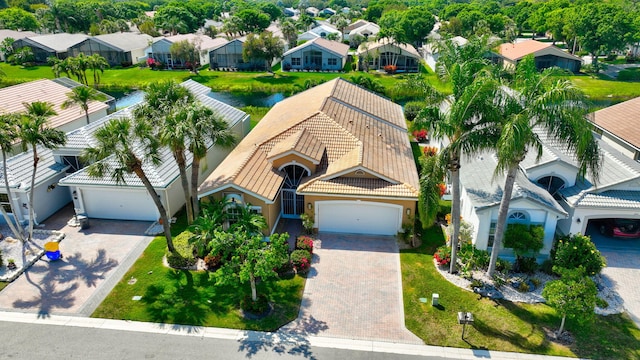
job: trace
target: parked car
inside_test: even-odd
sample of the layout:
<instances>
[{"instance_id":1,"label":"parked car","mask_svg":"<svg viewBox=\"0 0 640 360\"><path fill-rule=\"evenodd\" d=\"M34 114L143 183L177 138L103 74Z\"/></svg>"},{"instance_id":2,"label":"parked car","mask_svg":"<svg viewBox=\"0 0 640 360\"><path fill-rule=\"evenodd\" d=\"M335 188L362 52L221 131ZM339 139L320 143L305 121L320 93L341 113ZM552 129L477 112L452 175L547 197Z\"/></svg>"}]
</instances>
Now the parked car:
<instances>
[{"instance_id":1,"label":"parked car","mask_svg":"<svg viewBox=\"0 0 640 360\"><path fill-rule=\"evenodd\" d=\"M597 220L599 232L604 235L608 236L624 238L640 238L640 220L634 219L610 218L612 219L605 219Z\"/></svg>"}]
</instances>

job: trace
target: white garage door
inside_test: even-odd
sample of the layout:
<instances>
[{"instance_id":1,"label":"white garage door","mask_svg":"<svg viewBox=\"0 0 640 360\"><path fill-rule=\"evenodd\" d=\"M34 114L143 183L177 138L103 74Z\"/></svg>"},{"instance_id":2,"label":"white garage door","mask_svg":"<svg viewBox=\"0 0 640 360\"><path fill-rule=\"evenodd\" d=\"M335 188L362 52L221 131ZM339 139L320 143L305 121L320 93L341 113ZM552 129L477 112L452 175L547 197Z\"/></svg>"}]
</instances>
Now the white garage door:
<instances>
[{"instance_id":1,"label":"white garage door","mask_svg":"<svg viewBox=\"0 0 640 360\"><path fill-rule=\"evenodd\" d=\"M370 202L346 201L322 201L316 203L318 219L318 231L384 235L396 235L400 227L401 221L402 207L398 205L394 205Z\"/></svg>"},{"instance_id":2,"label":"white garage door","mask_svg":"<svg viewBox=\"0 0 640 360\"><path fill-rule=\"evenodd\" d=\"M82 194L82 198L87 216L91 218L113 219L124 220L134 220L153 221L157 220L159 216L156 207L148 194L146 190L136 191L129 191L121 189L114 190L90 188L92 189L83 189Z\"/></svg>"}]
</instances>

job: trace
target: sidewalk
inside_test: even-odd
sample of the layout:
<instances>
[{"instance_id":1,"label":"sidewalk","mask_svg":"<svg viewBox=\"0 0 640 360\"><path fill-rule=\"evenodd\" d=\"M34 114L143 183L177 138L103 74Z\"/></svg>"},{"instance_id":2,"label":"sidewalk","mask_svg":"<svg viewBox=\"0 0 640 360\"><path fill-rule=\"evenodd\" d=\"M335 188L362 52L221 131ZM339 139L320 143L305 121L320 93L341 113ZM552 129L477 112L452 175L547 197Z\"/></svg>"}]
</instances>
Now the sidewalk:
<instances>
[{"instance_id":1,"label":"sidewalk","mask_svg":"<svg viewBox=\"0 0 640 360\"><path fill-rule=\"evenodd\" d=\"M436 356L449 359L476 359L481 358L497 360L560 360L569 358L561 357L505 352L454 348L434 346L359 340L297 335L284 332L268 333L263 332L168 324L162 324L117 320L56 315L52 315L46 318L40 318L35 314L15 312L0 312L0 321L35 324L80 327L85 328L130 331L192 337L234 340L239 342L254 343L258 342L283 352L289 347L299 348L301 345L315 347L368 351L383 353L423 356Z\"/></svg>"}]
</instances>

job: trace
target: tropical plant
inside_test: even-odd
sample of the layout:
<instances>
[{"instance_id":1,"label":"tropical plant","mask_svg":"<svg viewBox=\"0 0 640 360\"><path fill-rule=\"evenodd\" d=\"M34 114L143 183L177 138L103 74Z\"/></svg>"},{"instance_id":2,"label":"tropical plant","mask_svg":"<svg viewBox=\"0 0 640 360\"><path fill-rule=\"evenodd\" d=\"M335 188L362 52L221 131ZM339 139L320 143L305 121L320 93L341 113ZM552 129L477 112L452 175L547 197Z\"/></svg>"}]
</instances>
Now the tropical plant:
<instances>
[{"instance_id":1,"label":"tropical plant","mask_svg":"<svg viewBox=\"0 0 640 360\"><path fill-rule=\"evenodd\" d=\"M421 169L419 181L420 185L420 189L418 201L418 211L421 224L425 228L429 228L434 224L438 214L441 195L440 185L445 177L445 168L442 163L443 159L437 156L420 157Z\"/></svg>"},{"instance_id":2,"label":"tropical plant","mask_svg":"<svg viewBox=\"0 0 640 360\"><path fill-rule=\"evenodd\" d=\"M94 88L98 88L100 83L101 78L101 74L103 74L105 69L109 68L109 64L106 59L102 56L98 54L94 54L90 56L89 55L88 59L88 67L93 71Z\"/></svg>"},{"instance_id":3,"label":"tropical plant","mask_svg":"<svg viewBox=\"0 0 640 360\"><path fill-rule=\"evenodd\" d=\"M313 252L314 243L312 238L308 236L299 236L296 240L296 249L300 249L309 251L310 253L314 253Z\"/></svg>"},{"instance_id":4,"label":"tropical plant","mask_svg":"<svg viewBox=\"0 0 640 360\"><path fill-rule=\"evenodd\" d=\"M602 268L606 266L606 258L600 252L588 236L580 234L573 234L567 236L561 237L556 244L555 253L553 260L556 267L567 269L583 268L588 276L596 275L600 273Z\"/></svg>"},{"instance_id":5,"label":"tropical plant","mask_svg":"<svg viewBox=\"0 0 640 360\"><path fill-rule=\"evenodd\" d=\"M172 253L177 253L172 241L169 218L166 210L159 196L144 169L142 164L149 163L157 166L161 161L159 152L161 145L158 138L154 136L153 128L145 121L137 121L124 117L111 120L93 134L98 144L84 150L82 156L84 161L92 164L87 167L88 176L96 178L101 178L108 175L119 184L124 184L126 174L134 174L141 180L158 210L166 239L168 250Z\"/></svg>"},{"instance_id":6,"label":"tropical plant","mask_svg":"<svg viewBox=\"0 0 640 360\"><path fill-rule=\"evenodd\" d=\"M502 196L497 219L491 260L487 273L491 276L494 272L498 253L502 246L511 197L520 163L529 151L535 153L538 160L542 155L542 142L540 133L546 133L547 137L557 141L568 151L575 155L579 165L580 175L585 175L588 169L593 182L597 182L601 162L598 146L586 117L588 108L581 91L575 87L570 80L556 78L557 72L551 68L539 73L532 55L524 58L517 66L513 88L501 87L496 96L496 107L501 113L500 136L496 144L496 151L498 159L495 176L506 173Z\"/></svg>"},{"instance_id":7,"label":"tropical plant","mask_svg":"<svg viewBox=\"0 0 640 360\"><path fill-rule=\"evenodd\" d=\"M30 147L33 155L33 167L29 192L29 225L28 240L32 240L35 213L33 206L34 202L35 180L37 171L37 167L40 160L38 153L38 147L43 147L47 149L53 149L66 144L66 134L62 131L49 127L48 123L48 119L57 114L54 109L52 103L36 101L31 103L23 103L26 109L26 113L22 117L19 126L19 136L22 146L25 151Z\"/></svg>"},{"instance_id":8,"label":"tropical plant","mask_svg":"<svg viewBox=\"0 0 640 360\"><path fill-rule=\"evenodd\" d=\"M16 113L7 113L3 114L0 114L0 149L2 153L3 169L3 175L5 190L11 207L12 194L8 179L7 160L7 155L10 153L15 142L19 137L19 130L18 126L20 121L20 115ZM17 217L15 226L8 214L4 206L0 206L0 211L9 227L15 238L24 242L24 236L21 230L20 226L17 222ZM10 207L10 211L15 215L14 211Z\"/></svg>"},{"instance_id":9,"label":"tropical plant","mask_svg":"<svg viewBox=\"0 0 640 360\"><path fill-rule=\"evenodd\" d=\"M232 214L228 214L230 223L229 230L231 232L244 232L252 236L261 234L263 230L267 228L267 223L265 218L261 215L254 212L250 204L240 204L233 202L228 202L226 206L227 210L231 207L233 207Z\"/></svg>"},{"instance_id":10,"label":"tropical plant","mask_svg":"<svg viewBox=\"0 0 640 360\"><path fill-rule=\"evenodd\" d=\"M191 229L192 235L189 240L193 247L198 257L203 257L211 252L211 246L210 244L215 230L222 230L227 220L227 213L225 209L226 203L222 200L212 200L214 201L207 202L203 209L202 213L195 221Z\"/></svg>"},{"instance_id":11,"label":"tropical plant","mask_svg":"<svg viewBox=\"0 0 640 360\"><path fill-rule=\"evenodd\" d=\"M61 105L61 109L66 109L72 106L78 106L84 111L86 119L87 124L91 123L90 122L89 115L89 105L91 101L102 101L106 100L106 96L99 92L94 89L87 86L81 85L73 88L71 92L67 93L67 99Z\"/></svg>"},{"instance_id":12,"label":"tropical plant","mask_svg":"<svg viewBox=\"0 0 640 360\"><path fill-rule=\"evenodd\" d=\"M448 265L451 261L451 249L448 245L445 245L438 247L435 253L434 254L434 258L436 261L438 265L444 266Z\"/></svg>"}]
</instances>

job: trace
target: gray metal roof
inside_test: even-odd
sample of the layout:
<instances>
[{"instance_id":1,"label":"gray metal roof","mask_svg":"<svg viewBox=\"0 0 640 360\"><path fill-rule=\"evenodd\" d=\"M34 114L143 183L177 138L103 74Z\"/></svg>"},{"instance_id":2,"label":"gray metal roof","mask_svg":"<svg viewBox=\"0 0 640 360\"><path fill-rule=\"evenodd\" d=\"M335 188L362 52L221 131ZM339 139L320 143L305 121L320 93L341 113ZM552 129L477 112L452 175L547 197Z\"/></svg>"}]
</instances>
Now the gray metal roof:
<instances>
[{"instance_id":1,"label":"gray metal roof","mask_svg":"<svg viewBox=\"0 0 640 360\"><path fill-rule=\"evenodd\" d=\"M566 154L566 153L560 150L565 147L562 142L550 136L542 128L536 128L535 131L543 144L543 152L541 157L537 162L536 159L537 153L530 151L525 158L520 164L521 168L527 170L546 164L559 161L578 168L575 158Z\"/></svg>"},{"instance_id":2,"label":"gray metal roof","mask_svg":"<svg viewBox=\"0 0 640 360\"><path fill-rule=\"evenodd\" d=\"M54 50L57 52L66 52L68 48L81 42L90 37L84 34L78 34L58 33L56 34L51 34L29 37L27 39L35 43L37 43Z\"/></svg>"},{"instance_id":3,"label":"gray metal roof","mask_svg":"<svg viewBox=\"0 0 640 360\"><path fill-rule=\"evenodd\" d=\"M33 168L33 151L27 151L7 159L7 168L9 184L11 188L19 189L25 191L29 190ZM68 167L55 162L52 150L41 147L37 147L40 160L39 160L35 181L36 186L46 180L64 171ZM4 193L4 176L1 170L2 166L0 164L0 184L2 184L0 192Z\"/></svg>"},{"instance_id":4,"label":"gray metal roof","mask_svg":"<svg viewBox=\"0 0 640 360\"><path fill-rule=\"evenodd\" d=\"M59 147L55 152L60 154L67 153L63 150L76 150L72 152L78 152L88 147L97 146L97 143L93 135L97 129L101 128L105 123L113 119L125 117L132 117L132 111L138 105L133 105L133 106L120 110L82 127L67 133L67 143L63 146Z\"/></svg>"},{"instance_id":5,"label":"gray metal roof","mask_svg":"<svg viewBox=\"0 0 640 360\"><path fill-rule=\"evenodd\" d=\"M149 44L154 38L146 34L142 34L127 32L122 33L116 33L99 35L92 37L96 40L99 41L123 51L129 51L139 49L143 49L149 46Z\"/></svg>"},{"instance_id":6,"label":"gray metal roof","mask_svg":"<svg viewBox=\"0 0 640 360\"><path fill-rule=\"evenodd\" d=\"M505 174L500 174L494 177L494 172L497 162L493 154L489 152L486 152L474 157L463 159L460 171L460 179L462 184L477 210L497 206L499 206L503 193L503 188L505 180ZM525 175L522 171L518 171L512 195L512 200L527 198L539 204L560 214L567 215L564 210L547 191L533 184Z\"/></svg>"}]
</instances>

